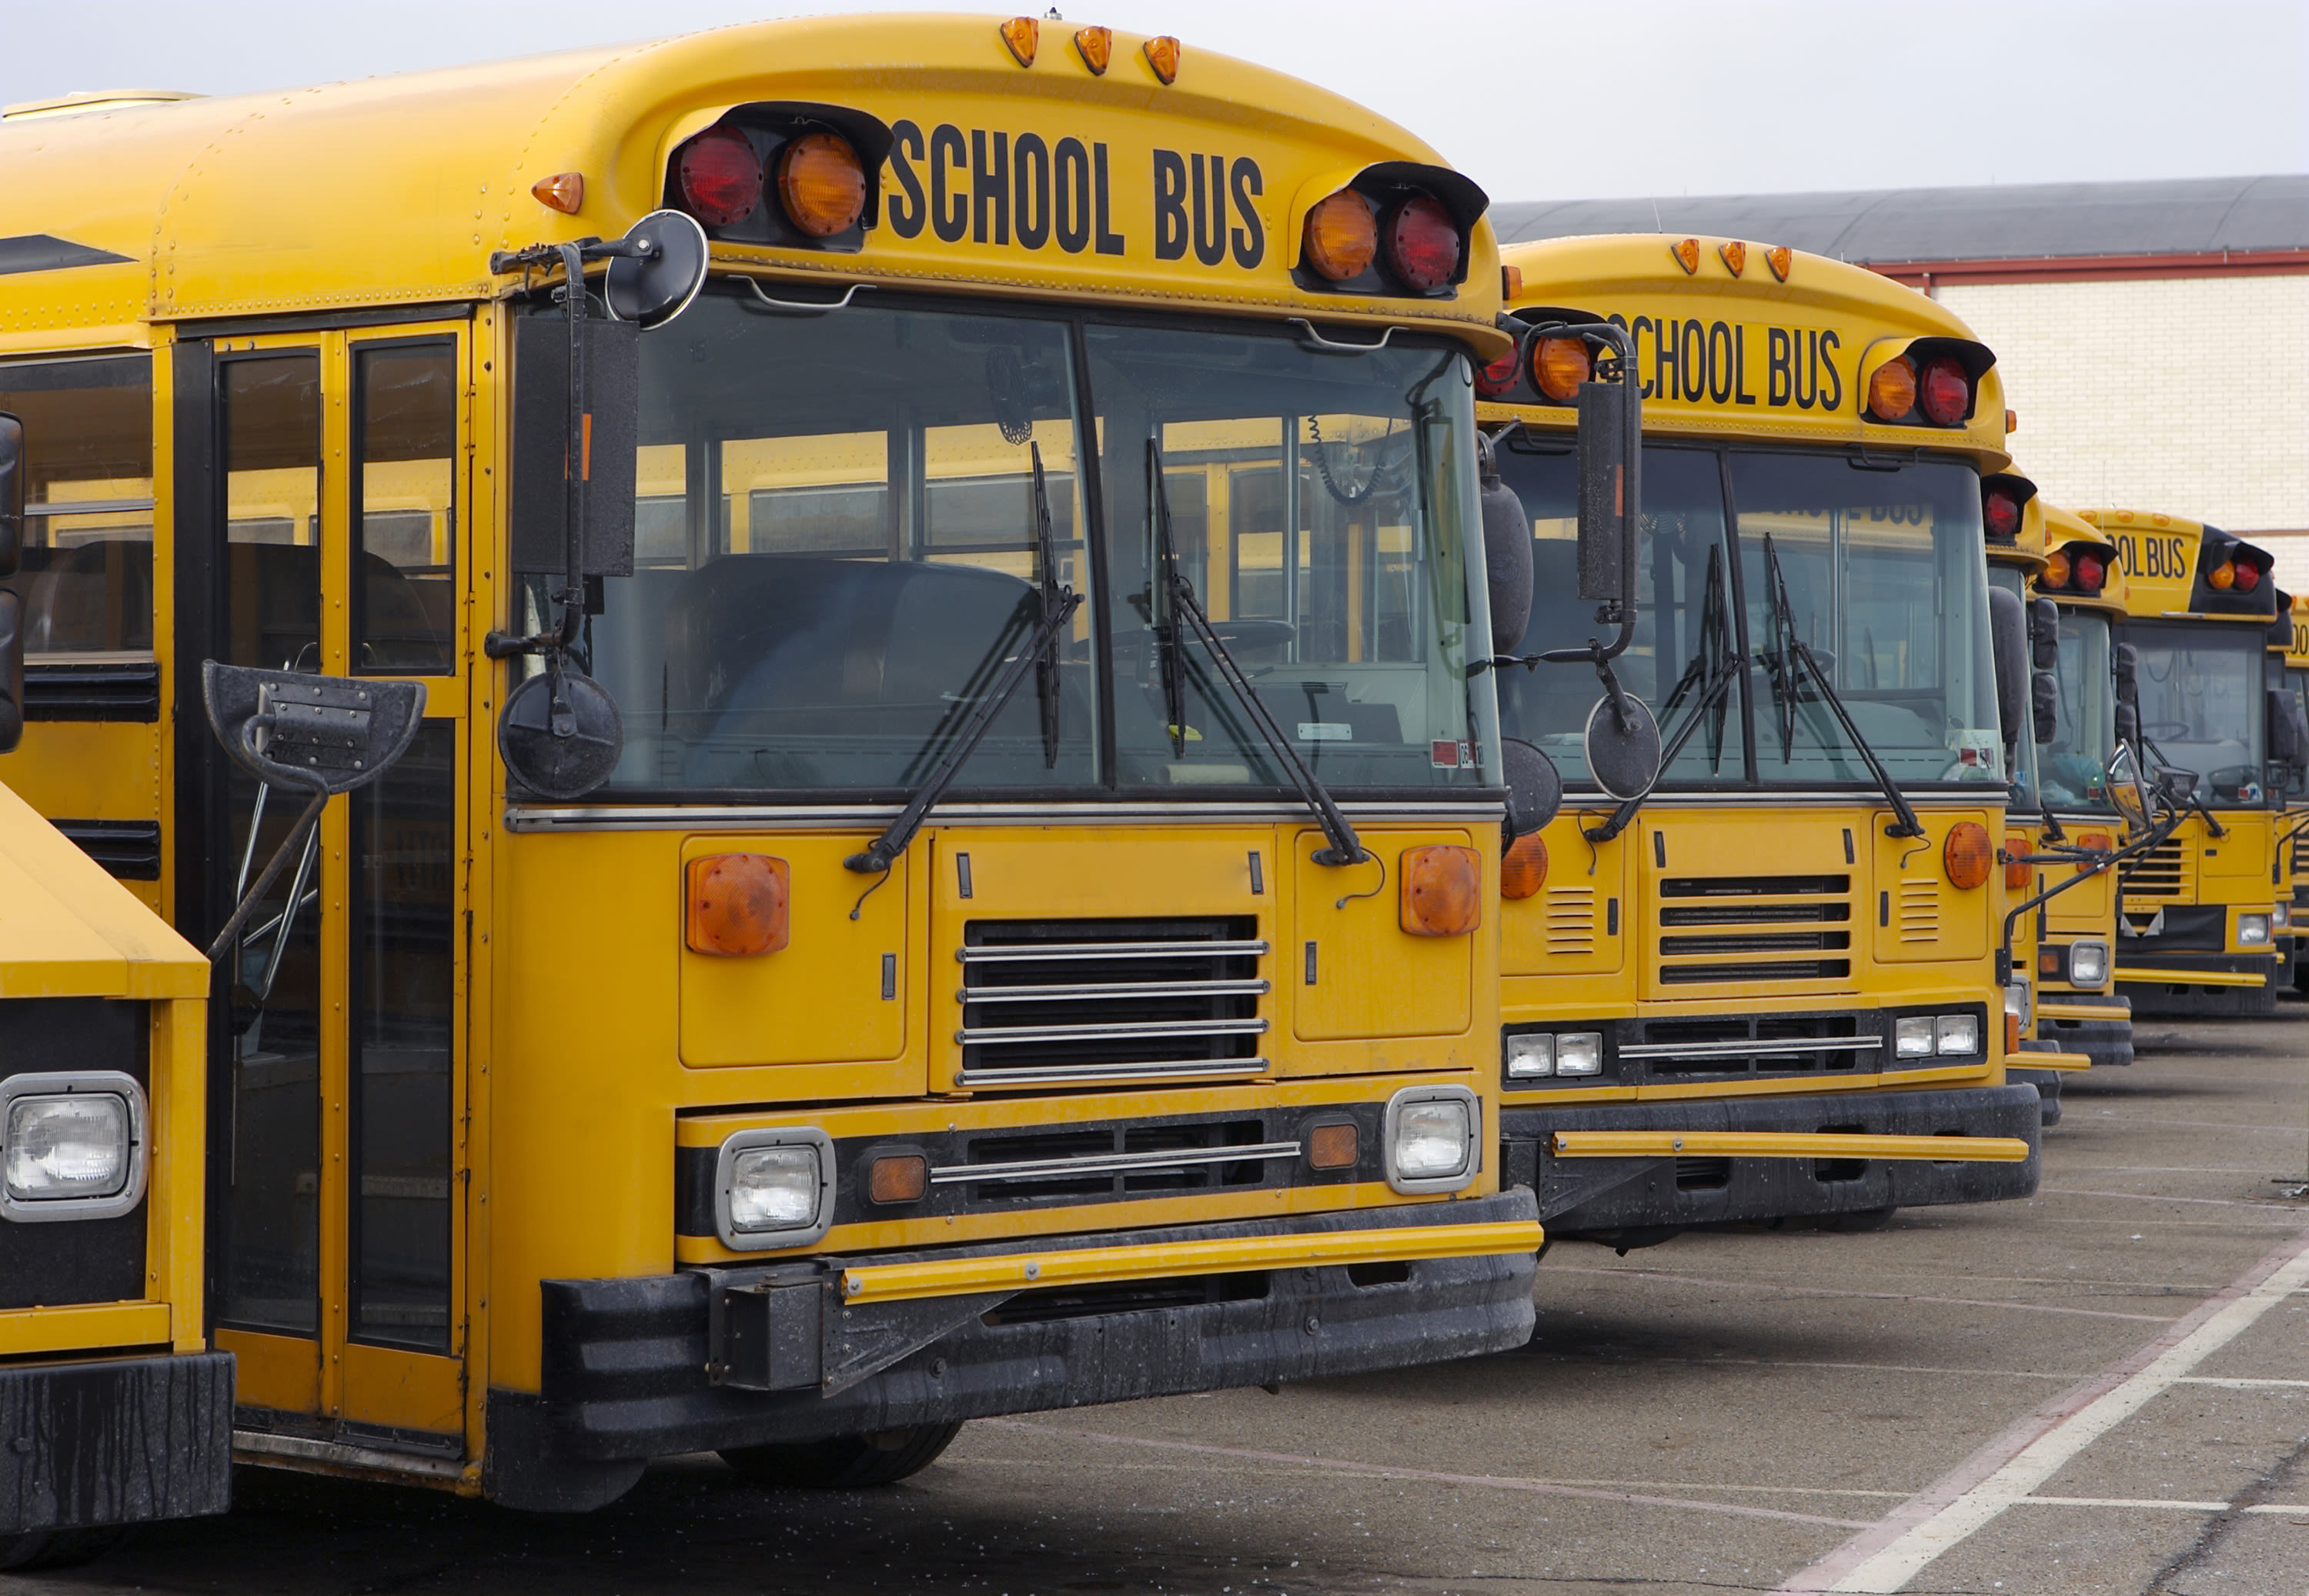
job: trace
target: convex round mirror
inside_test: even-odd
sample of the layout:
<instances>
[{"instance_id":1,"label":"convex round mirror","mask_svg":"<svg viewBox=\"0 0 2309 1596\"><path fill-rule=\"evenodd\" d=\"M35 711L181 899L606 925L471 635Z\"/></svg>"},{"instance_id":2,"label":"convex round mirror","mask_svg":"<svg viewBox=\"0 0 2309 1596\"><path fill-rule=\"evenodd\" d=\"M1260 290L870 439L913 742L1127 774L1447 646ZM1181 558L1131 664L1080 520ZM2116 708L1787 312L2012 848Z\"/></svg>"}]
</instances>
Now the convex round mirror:
<instances>
[{"instance_id":1,"label":"convex round mirror","mask_svg":"<svg viewBox=\"0 0 2309 1596\"><path fill-rule=\"evenodd\" d=\"M622 723L612 695L589 677L566 665L558 673L550 669L521 681L508 694L500 715L497 738L508 772L520 783L547 799L566 800L579 798L599 787L612 772L623 750Z\"/></svg>"},{"instance_id":2,"label":"convex round mirror","mask_svg":"<svg viewBox=\"0 0 2309 1596\"><path fill-rule=\"evenodd\" d=\"M646 245L646 254L610 257L604 281L603 300L613 319L637 323L644 331L666 324L687 309L706 280L709 244L701 224L685 213L664 209L642 217L627 232L625 242Z\"/></svg>"},{"instance_id":3,"label":"convex round mirror","mask_svg":"<svg viewBox=\"0 0 2309 1596\"><path fill-rule=\"evenodd\" d=\"M1584 752L1590 775L1608 796L1624 802L1640 798L1648 792L1659 775L1662 757L1662 741L1656 722L1645 703L1630 694L1619 695L1626 715L1615 712L1613 696L1608 693L1592 708L1584 733Z\"/></svg>"},{"instance_id":4,"label":"convex round mirror","mask_svg":"<svg viewBox=\"0 0 2309 1596\"><path fill-rule=\"evenodd\" d=\"M1546 754L1533 744L1517 738L1502 738L1502 762L1509 797L1505 827L1509 841L1541 830L1553 819L1561 807L1562 785L1560 772Z\"/></svg>"}]
</instances>

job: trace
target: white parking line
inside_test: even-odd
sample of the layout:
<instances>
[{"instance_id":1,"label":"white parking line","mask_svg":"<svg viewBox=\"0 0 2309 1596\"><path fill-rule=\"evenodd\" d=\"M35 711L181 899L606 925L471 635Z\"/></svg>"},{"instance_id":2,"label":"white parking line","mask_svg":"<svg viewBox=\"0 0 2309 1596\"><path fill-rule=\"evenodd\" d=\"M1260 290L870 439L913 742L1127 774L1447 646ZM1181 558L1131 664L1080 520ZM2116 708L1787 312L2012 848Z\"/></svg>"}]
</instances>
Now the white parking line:
<instances>
[{"instance_id":1,"label":"white parking line","mask_svg":"<svg viewBox=\"0 0 2309 1596\"><path fill-rule=\"evenodd\" d=\"M2127 1358L2012 1425L1947 1475L1874 1526L1777 1587L1781 1592L1897 1592L1943 1554L2035 1491L2088 1445L2134 1414L2291 1294L2309 1285L2309 1231L2305 1231L2255 1264L2249 1271Z\"/></svg>"}]
</instances>

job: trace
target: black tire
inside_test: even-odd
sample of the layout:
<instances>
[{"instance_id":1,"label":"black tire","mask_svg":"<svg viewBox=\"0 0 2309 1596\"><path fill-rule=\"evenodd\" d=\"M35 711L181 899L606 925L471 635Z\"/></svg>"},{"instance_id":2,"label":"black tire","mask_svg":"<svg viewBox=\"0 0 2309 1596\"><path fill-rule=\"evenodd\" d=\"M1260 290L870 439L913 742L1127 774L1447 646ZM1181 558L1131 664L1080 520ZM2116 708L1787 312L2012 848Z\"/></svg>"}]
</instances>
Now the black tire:
<instances>
[{"instance_id":1,"label":"black tire","mask_svg":"<svg viewBox=\"0 0 2309 1596\"><path fill-rule=\"evenodd\" d=\"M123 1535L119 1527L108 1527L36 1530L0 1537L0 1572L27 1572L74 1566L92 1561L111 1548Z\"/></svg>"},{"instance_id":2,"label":"black tire","mask_svg":"<svg viewBox=\"0 0 2309 1596\"><path fill-rule=\"evenodd\" d=\"M1831 1232L1849 1234L1872 1232L1884 1229L1897 1212L1897 1206L1888 1206L1878 1209L1850 1212L1829 1216L1822 1220L1820 1228Z\"/></svg>"},{"instance_id":3,"label":"black tire","mask_svg":"<svg viewBox=\"0 0 2309 1596\"><path fill-rule=\"evenodd\" d=\"M757 1486L783 1489L854 1489L886 1486L911 1477L938 1459L963 1428L959 1423L913 1426L867 1435L843 1436L816 1442L722 1449L719 1454L741 1478Z\"/></svg>"}]
</instances>

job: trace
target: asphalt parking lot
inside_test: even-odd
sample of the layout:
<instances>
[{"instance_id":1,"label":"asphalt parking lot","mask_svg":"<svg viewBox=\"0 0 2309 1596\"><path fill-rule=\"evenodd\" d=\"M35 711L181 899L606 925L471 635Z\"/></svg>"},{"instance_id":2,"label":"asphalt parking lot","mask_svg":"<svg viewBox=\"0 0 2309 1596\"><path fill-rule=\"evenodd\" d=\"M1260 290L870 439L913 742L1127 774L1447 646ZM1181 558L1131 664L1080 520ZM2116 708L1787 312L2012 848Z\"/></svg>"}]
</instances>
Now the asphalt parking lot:
<instances>
[{"instance_id":1,"label":"asphalt parking lot","mask_svg":"<svg viewBox=\"0 0 2309 1596\"><path fill-rule=\"evenodd\" d=\"M14 1582L22 1592L947 1592L994 1596L1065 1592L1675 1592L1827 1590L2250 1596L2309 1592L2309 1201L2286 1195L2309 1163L2309 1008L2290 1005L2275 1020L2175 1029L2143 1022L2136 1065L2072 1080L2036 1199L1976 1209L1902 1211L1881 1231L1706 1233L1621 1257L1600 1247L1555 1247L1540 1268L1538 1334L1521 1352L1384 1376L978 1423L913 1481L874 1494L759 1494L708 1456L662 1464L623 1503L587 1518L547 1521L421 1494L244 1471L230 1517L148 1531L92 1567Z\"/></svg>"}]
</instances>

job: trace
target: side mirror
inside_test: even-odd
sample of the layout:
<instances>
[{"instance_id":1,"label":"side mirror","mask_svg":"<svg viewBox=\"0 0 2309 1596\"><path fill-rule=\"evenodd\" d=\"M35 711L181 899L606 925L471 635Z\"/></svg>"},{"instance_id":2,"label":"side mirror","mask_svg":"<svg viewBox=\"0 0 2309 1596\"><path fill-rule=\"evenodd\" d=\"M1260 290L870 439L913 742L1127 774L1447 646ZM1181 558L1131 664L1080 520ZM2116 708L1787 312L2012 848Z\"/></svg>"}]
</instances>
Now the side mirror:
<instances>
[{"instance_id":1,"label":"side mirror","mask_svg":"<svg viewBox=\"0 0 2309 1596\"><path fill-rule=\"evenodd\" d=\"M2005 589L1992 586L1989 591L1990 625L2001 726L2007 747L2019 744L2028 712L2031 691L2028 677L2028 625L2020 599Z\"/></svg>"},{"instance_id":2,"label":"side mirror","mask_svg":"<svg viewBox=\"0 0 2309 1596\"><path fill-rule=\"evenodd\" d=\"M2028 605L2028 627L2032 667L2036 671L2049 672L2057 668L2060 629L2058 607L2052 600L2038 598Z\"/></svg>"},{"instance_id":3,"label":"side mirror","mask_svg":"<svg viewBox=\"0 0 2309 1596\"><path fill-rule=\"evenodd\" d=\"M1519 496L1504 482L1499 471L1492 440L1478 436L1480 506L1483 533L1492 648L1494 654L1511 654L1520 648L1534 602L1535 557L1531 524Z\"/></svg>"},{"instance_id":4,"label":"side mirror","mask_svg":"<svg viewBox=\"0 0 2309 1596\"><path fill-rule=\"evenodd\" d=\"M2049 670L2038 670L2032 674L2030 681L2030 705L2035 742L2040 746L2054 743L2058 734L2059 688L2056 677Z\"/></svg>"},{"instance_id":5,"label":"side mirror","mask_svg":"<svg viewBox=\"0 0 2309 1596\"><path fill-rule=\"evenodd\" d=\"M1546 754L1533 744L1517 738L1502 738L1502 762L1509 797L1505 828L1508 842L1541 830L1554 818L1561 807L1562 786L1560 773Z\"/></svg>"},{"instance_id":6,"label":"side mirror","mask_svg":"<svg viewBox=\"0 0 2309 1596\"><path fill-rule=\"evenodd\" d=\"M2150 800L2130 743L2122 744L2106 768L2106 789L2112 803L2132 829L2144 832L2149 824Z\"/></svg>"},{"instance_id":7,"label":"side mirror","mask_svg":"<svg viewBox=\"0 0 2309 1596\"><path fill-rule=\"evenodd\" d=\"M22 426L15 416L0 412L0 580L16 575L21 559L25 492ZM12 751L20 741L23 725L23 635L22 599L13 591L0 591L0 755Z\"/></svg>"},{"instance_id":8,"label":"side mirror","mask_svg":"<svg viewBox=\"0 0 2309 1596\"><path fill-rule=\"evenodd\" d=\"M1636 539L1639 516L1641 444L1640 393L1630 371L1620 383L1583 383L1578 393L1578 531L1579 598L1613 605L1621 618L1632 616L1638 554Z\"/></svg>"},{"instance_id":9,"label":"side mirror","mask_svg":"<svg viewBox=\"0 0 2309 1596\"><path fill-rule=\"evenodd\" d=\"M2121 744L2137 744L2141 735L2138 700L2138 649L2130 643L2118 643L2112 651L2115 703L2114 714L2114 735Z\"/></svg>"}]
</instances>

